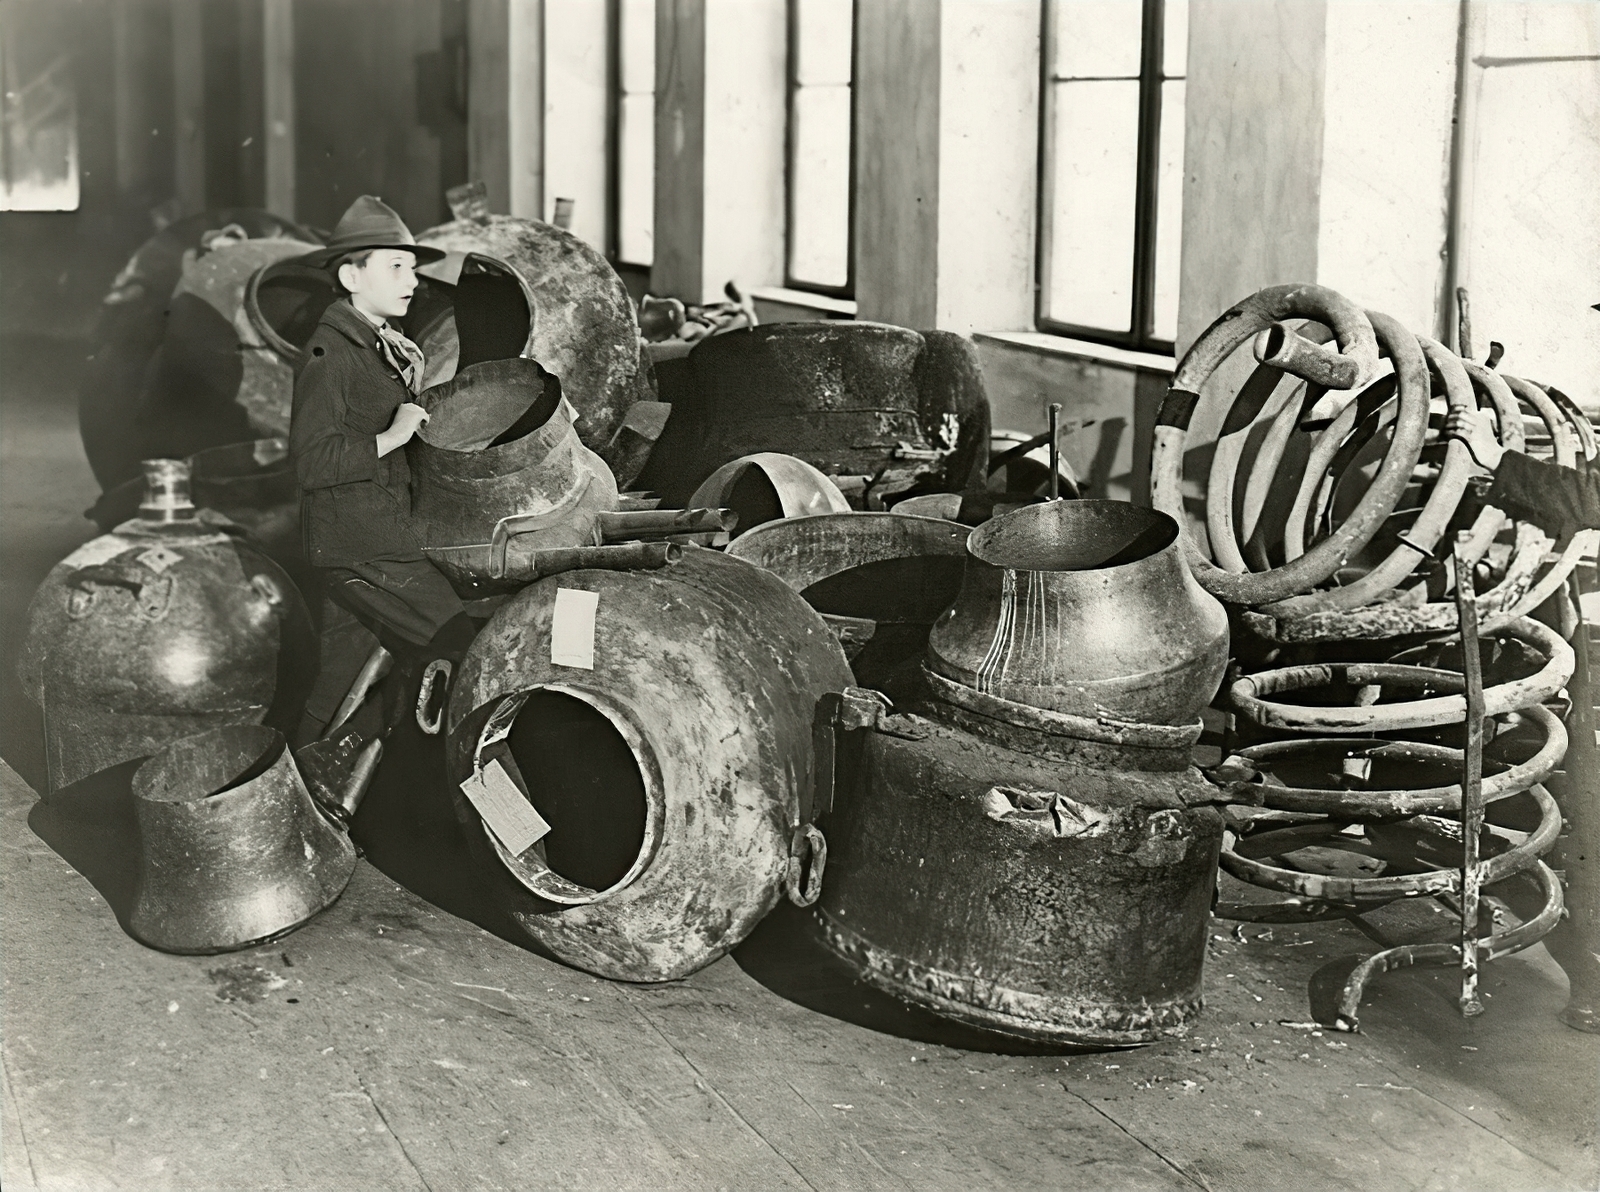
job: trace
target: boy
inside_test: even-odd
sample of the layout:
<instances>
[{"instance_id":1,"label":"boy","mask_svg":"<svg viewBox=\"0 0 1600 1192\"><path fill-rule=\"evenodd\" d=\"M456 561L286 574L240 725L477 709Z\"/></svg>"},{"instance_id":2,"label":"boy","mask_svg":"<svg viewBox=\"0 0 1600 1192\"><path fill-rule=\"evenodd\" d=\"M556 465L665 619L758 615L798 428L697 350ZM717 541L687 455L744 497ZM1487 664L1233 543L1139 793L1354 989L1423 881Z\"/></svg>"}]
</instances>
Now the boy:
<instances>
[{"instance_id":1,"label":"boy","mask_svg":"<svg viewBox=\"0 0 1600 1192\"><path fill-rule=\"evenodd\" d=\"M433 657L459 659L476 629L447 579L425 558L411 523L409 472L403 447L429 419L414 398L421 392L424 363L422 350L385 321L404 317L417 284L415 265L443 258L442 250L419 246L397 214L374 196L362 196L343 214L326 248L305 257L306 264L331 267L341 296L327 308L308 343L294 390L289 445L300 491L302 532L307 559L326 580L331 597L377 627L383 645L413 667Z\"/></svg>"}]
</instances>

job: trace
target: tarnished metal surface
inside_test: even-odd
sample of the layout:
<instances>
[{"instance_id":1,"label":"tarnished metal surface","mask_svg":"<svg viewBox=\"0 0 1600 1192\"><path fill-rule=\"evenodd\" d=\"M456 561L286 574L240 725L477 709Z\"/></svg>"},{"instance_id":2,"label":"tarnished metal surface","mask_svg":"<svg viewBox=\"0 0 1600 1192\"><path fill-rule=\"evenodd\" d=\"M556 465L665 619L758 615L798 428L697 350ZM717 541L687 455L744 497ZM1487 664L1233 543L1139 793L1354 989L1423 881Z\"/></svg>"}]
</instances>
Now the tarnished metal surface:
<instances>
[{"instance_id":1,"label":"tarnished metal surface","mask_svg":"<svg viewBox=\"0 0 1600 1192\"><path fill-rule=\"evenodd\" d=\"M930 623L955 600L964 566L969 528L950 521L890 512L843 512L799 519L772 522L743 535L729 546L727 553L766 568L803 595L838 577L855 574L850 593L829 594L844 585L833 584L813 602L823 611L887 621L908 620Z\"/></svg>"},{"instance_id":2,"label":"tarnished metal surface","mask_svg":"<svg viewBox=\"0 0 1600 1192\"><path fill-rule=\"evenodd\" d=\"M797 457L775 452L760 452L729 462L712 473L689 498L688 507L734 507L740 514L739 528L742 533L776 518L790 519L850 512L850 506L836 485L819 470ZM772 491L754 495L748 500L740 499L742 486L749 485L758 474Z\"/></svg>"},{"instance_id":3,"label":"tarnished metal surface","mask_svg":"<svg viewBox=\"0 0 1600 1192\"><path fill-rule=\"evenodd\" d=\"M421 398L432 419L406 447L412 478L412 511L427 554L464 594L475 594L494 574L503 573L508 541L516 538L521 551L599 544L599 514L617 505L616 484L604 462L580 442L560 386L552 383L538 363L523 358L473 364L452 380L425 391Z\"/></svg>"},{"instance_id":4,"label":"tarnished metal surface","mask_svg":"<svg viewBox=\"0 0 1600 1192\"><path fill-rule=\"evenodd\" d=\"M660 981L690 974L737 945L776 902L787 875L793 831L808 821L813 784L812 725L818 698L852 681L843 654L819 616L780 581L758 567L708 551L686 547L676 565L652 572L573 571L528 586L501 607L463 658L450 699L447 766L452 784L470 780L499 762L553 830L515 857L491 835L466 795L457 794L457 810L479 863L493 872L501 901L533 945L578 968L623 980ZM581 616L574 622L561 591L596 594L592 639ZM583 648L592 640L592 670L584 666Z\"/></svg>"},{"instance_id":5,"label":"tarnished metal surface","mask_svg":"<svg viewBox=\"0 0 1600 1192\"><path fill-rule=\"evenodd\" d=\"M291 932L338 898L354 872L356 852L348 837L318 810L298 772L281 733L260 725L216 729L171 744L137 770L133 783L134 806L140 829L139 866L128 928L144 943L171 952L205 954L241 949Z\"/></svg>"},{"instance_id":6,"label":"tarnished metal surface","mask_svg":"<svg viewBox=\"0 0 1600 1192\"><path fill-rule=\"evenodd\" d=\"M33 597L18 671L25 693L43 709L51 790L55 790L122 761L147 756L171 741L221 725L258 723L268 718L285 729L297 718L315 658L315 640L304 601L284 571L249 543L192 514L170 521L135 519L82 546L53 568ZM159 461L183 469L178 461Z\"/></svg>"},{"instance_id":7,"label":"tarnished metal surface","mask_svg":"<svg viewBox=\"0 0 1600 1192\"><path fill-rule=\"evenodd\" d=\"M1367 957L1352 970L1341 992L1334 1026L1352 1032L1359 1029L1358 1011L1366 983L1380 973L1420 964L1449 964L1462 962L1462 946L1443 943L1404 945L1384 950ZM1535 916L1513 927L1478 938L1475 945L1477 962L1490 961L1527 948L1548 934L1562 918L1564 901L1560 879L1544 862L1535 861L1528 873L1537 883L1542 899L1542 906Z\"/></svg>"},{"instance_id":8,"label":"tarnished metal surface","mask_svg":"<svg viewBox=\"0 0 1600 1192\"><path fill-rule=\"evenodd\" d=\"M961 584L969 528L947 521L898 513L850 512L770 522L732 541L727 552L770 570L827 617L846 645L858 683L887 689L898 699L906 667L915 668L926 647L928 631L936 619L953 602Z\"/></svg>"},{"instance_id":9,"label":"tarnished metal surface","mask_svg":"<svg viewBox=\"0 0 1600 1192\"><path fill-rule=\"evenodd\" d=\"M636 484L660 492L671 503L684 503L705 478L724 463L758 452L782 452L797 456L831 476L853 479L865 507L882 509L884 500L911 491L961 491L974 481L981 487L989 432L987 399L972 345L959 336L862 322L826 323L777 323L711 337L694 346L670 387L663 369L661 399L673 402L673 412Z\"/></svg>"},{"instance_id":10,"label":"tarnished metal surface","mask_svg":"<svg viewBox=\"0 0 1600 1192\"><path fill-rule=\"evenodd\" d=\"M1241 677L1228 691L1233 705L1256 723L1266 727L1318 732L1347 730L1364 731L1394 731L1461 722L1467 713L1458 672L1403 664L1369 663L1323 663L1275 669ZM1549 627L1528 618L1518 618L1501 631L1533 647L1546 661L1537 673L1494 685L1485 691L1486 715L1502 715L1551 698L1574 673L1573 648ZM1292 703L1263 697L1328 686L1347 686L1353 692L1369 689L1352 707ZM1383 686L1457 692L1394 702L1378 702Z\"/></svg>"},{"instance_id":11,"label":"tarnished metal surface","mask_svg":"<svg viewBox=\"0 0 1600 1192\"><path fill-rule=\"evenodd\" d=\"M569 232L535 220L496 215L477 219L461 219L427 230L417 241L456 254L478 254L511 267L526 288L534 313L526 353L560 378L563 392L578 411L577 432L585 445L599 451L609 443L632 403L652 397L641 361L639 329L634 306L621 279L602 254Z\"/></svg>"},{"instance_id":12,"label":"tarnished metal surface","mask_svg":"<svg viewBox=\"0 0 1600 1192\"><path fill-rule=\"evenodd\" d=\"M1241 781L1231 788L1239 803L1255 803L1282 810L1335 815L1351 819L1382 818L1457 811L1461 803L1461 784L1429 781L1460 770L1462 751L1438 744L1357 737L1310 737L1263 743L1242 748L1238 754L1272 779L1268 781ZM1507 798L1550 776L1565 755L1569 737L1559 718L1538 703L1520 713L1540 729L1544 738L1535 754L1484 778L1483 793L1486 803ZM1308 777L1316 777L1328 785L1299 785ZM1347 765L1363 776L1356 784L1346 771ZM1423 785L1399 785L1408 777Z\"/></svg>"},{"instance_id":13,"label":"tarnished metal surface","mask_svg":"<svg viewBox=\"0 0 1600 1192\"><path fill-rule=\"evenodd\" d=\"M101 488L110 489L139 475L139 462L150 454L142 449L137 419L148 364L167 331L167 310L185 267L207 251L203 239L226 247L233 237L215 238L214 233L230 225L253 237L315 242L311 231L257 208L227 208L198 213L168 226L141 246L110 286L94 336L95 351L79 385L79 421L86 454Z\"/></svg>"},{"instance_id":14,"label":"tarnished metal surface","mask_svg":"<svg viewBox=\"0 0 1600 1192\"><path fill-rule=\"evenodd\" d=\"M1362 381L1377 374L1378 342L1371 323L1360 309L1331 289L1312 285L1281 285L1258 292L1221 314L1191 347L1177 367L1156 422L1151 458L1151 505L1175 518L1184 529L1185 556L1203 585L1225 599L1246 603L1276 599L1309 589L1332 572L1337 564L1323 557L1340 549L1315 553L1276 573L1242 574L1225 570L1204 557L1185 524L1183 468L1189 427L1206 381L1237 347L1284 317L1302 317L1317 320L1333 329L1341 354L1356 360ZM1265 375L1265 391L1254 395L1263 402L1281 375L1272 368ZM1236 400L1249 398L1256 383L1253 378ZM1348 540L1360 536L1354 526L1344 535ZM1376 532L1376 522L1368 527L1363 519L1362 529Z\"/></svg>"},{"instance_id":15,"label":"tarnished metal surface","mask_svg":"<svg viewBox=\"0 0 1600 1192\"><path fill-rule=\"evenodd\" d=\"M263 341L244 310L245 289L252 276L269 266L313 251L315 244L293 239L247 239L210 252L187 264L171 301L163 341L150 366L138 416L143 452L148 456L184 457L212 446L288 434L294 373L289 362Z\"/></svg>"},{"instance_id":16,"label":"tarnished metal surface","mask_svg":"<svg viewBox=\"0 0 1600 1192\"><path fill-rule=\"evenodd\" d=\"M1310 825L1252 834L1221 853L1221 867L1232 875L1255 886L1345 906L1379 904L1399 898L1438 894L1458 894L1462 888L1462 870L1458 867L1432 867L1427 861L1412 867L1424 870L1367 877L1352 877L1278 865L1266 860L1310 845L1336 841L1347 825L1334 821L1320 821ZM1496 852L1481 863L1483 885L1501 881L1534 866L1536 859L1550 849L1561 829L1561 817L1554 801L1541 784L1528 788L1540 811L1538 828L1513 843L1501 835ZM1459 821L1418 819L1406 822L1414 831L1432 834L1458 858L1461 837Z\"/></svg>"},{"instance_id":17,"label":"tarnished metal surface","mask_svg":"<svg viewBox=\"0 0 1600 1192\"><path fill-rule=\"evenodd\" d=\"M1227 662L1228 630L1224 609L1194 581L1179 552L1177 525L1165 514L1113 501L1055 501L1006 513L972 532L963 584L954 606L933 628L927 649L930 669L984 693L1059 712L1148 723L1188 724L1214 695Z\"/></svg>"},{"instance_id":18,"label":"tarnished metal surface","mask_svg":"<svg viewBox=\"0 0 1600 1192\"><path fill-rule=\"evenodd\" d=\"M895 715L860 733L859 761L843 774L832 812L822 823L831 850L818 913L827 944L873 985L960 1022L1063 1045L1130 1046L1181 1033L1202 1008L1201 975L1222 822L1206 782L1191 768L1147 772L1129 764L1087 765L1059 752L1044 733L1010 743L921 716Z\"/></svg>"}]
</instances>

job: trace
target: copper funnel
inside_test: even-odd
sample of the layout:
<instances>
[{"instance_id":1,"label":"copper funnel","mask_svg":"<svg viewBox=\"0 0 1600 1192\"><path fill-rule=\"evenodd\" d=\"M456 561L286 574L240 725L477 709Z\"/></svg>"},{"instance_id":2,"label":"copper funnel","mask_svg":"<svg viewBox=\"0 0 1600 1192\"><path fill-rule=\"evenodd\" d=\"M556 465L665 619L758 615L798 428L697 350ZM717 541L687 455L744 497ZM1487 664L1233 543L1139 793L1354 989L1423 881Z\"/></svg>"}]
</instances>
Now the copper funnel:
<instances>
[{"instance_id":1,"label":"copper funnel","mask_svg":"<svg viewBox=\"0 0 1600 1192\"><path fill-rule=\"evenodd\" d=\"M315 806L279 731L261 725L226 727L178 741L150 759L135 773L133 792L142 845L130 930L143 943L171 952L201 954L237 950L286 934L338 899L353 873L356 855L349 839Z\"/></svg>"},{"instance_id":2,"label":"copper funnel","mask_svg":"<svg viewBox=\"0 0 1600 1192\"><path fill-rule=\"evenodd\" d=\"M1178 550L1178 525L1166 514L1113 500L1058 500L1024 508L994 519L971 533L962 588L954 606L933 626L926 661L933 672L992 696L1071 715L1154 724L1191 724L1217 691L1226 664L1229 626L1222 605L1197 585Z\"/></svg>"}]
</instances>

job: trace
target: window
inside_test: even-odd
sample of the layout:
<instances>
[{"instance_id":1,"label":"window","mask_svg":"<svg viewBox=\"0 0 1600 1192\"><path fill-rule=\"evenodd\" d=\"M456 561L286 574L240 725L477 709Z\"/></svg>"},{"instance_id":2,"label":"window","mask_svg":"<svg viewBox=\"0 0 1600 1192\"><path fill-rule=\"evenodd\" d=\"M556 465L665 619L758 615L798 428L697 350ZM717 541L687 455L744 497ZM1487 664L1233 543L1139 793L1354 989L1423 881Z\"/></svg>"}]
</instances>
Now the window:
<instances>
[{"instance_id":1,"label":"window","mask_svg":"<svg viewBox=\"0 0 1600 1192\"><path fill-rule=\"evenodd\" d=\"M852 293L853 272L852 229L854 0L789 0L789 54L786 281L789 286L847 297Z\"/></svg>"},{"instance_id":2,"label":"window","mask_svg":"<svg viewBox=\"0 0 1600 1192\"><path fill-rule=\"evenodd\" d=\"M1176 336L1181 211L1187 0L1046 0L1043 45L1038 321L1042 329L1135 348L1170 352Z\"/></svg>"},{"instance_id":3,"label":"window","mask_svg":"<svg viewBox=\"0 0 1600 1192\"><path fill-rule=\"evenodd\" d=\"M610 254L617 263L647 268L653 263L655 157L655 86L656 0L613 0L614 110L612 134L612 176Z\"/></svg>"},{"instance_id":4,"label":"window","mask_svg":"<svg viewBox=\"0 0 1600 1192\"><path fill-rule=\"evenodd\" d=\"M74 41L67 22L78 14L36 3L8 6L4 27L0 32L0 211L71 211L79 207L78 133L74 71L70 57L58 55L57 47Z\"/></svg>"}]
</instances>

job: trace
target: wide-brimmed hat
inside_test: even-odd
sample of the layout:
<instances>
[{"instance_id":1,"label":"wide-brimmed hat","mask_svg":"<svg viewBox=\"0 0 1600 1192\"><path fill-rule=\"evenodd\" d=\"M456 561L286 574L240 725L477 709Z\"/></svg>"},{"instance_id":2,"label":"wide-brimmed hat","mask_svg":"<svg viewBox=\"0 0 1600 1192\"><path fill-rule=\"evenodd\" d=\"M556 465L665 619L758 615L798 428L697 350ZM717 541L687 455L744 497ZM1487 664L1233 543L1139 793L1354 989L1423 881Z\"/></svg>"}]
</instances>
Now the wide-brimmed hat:
<instances>
[{"instance_id":1,"label":"wide-brimmed hat","mask_svg":"<svg viewBox=\"0 0 1600 1192\"><path fill-rule=\"evenodd\" d=\"M328 268L349 254L380 248L406 249L414 253L419 265L443 259L446 254L443 250L417 244L412 234L397 213L375 196L363 195L353 202L341 218L327 244L322 248L301 258L304 263L319 268Z\"/></svg>"}]
</instances>

